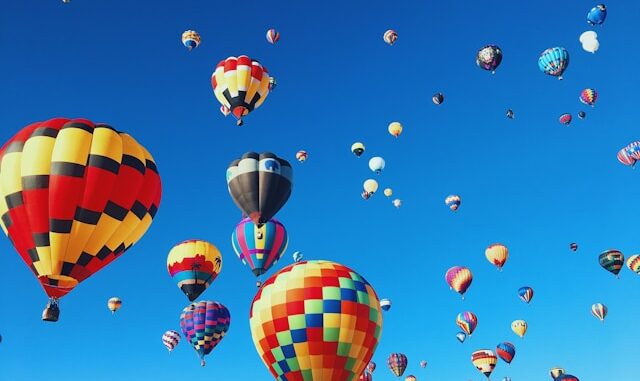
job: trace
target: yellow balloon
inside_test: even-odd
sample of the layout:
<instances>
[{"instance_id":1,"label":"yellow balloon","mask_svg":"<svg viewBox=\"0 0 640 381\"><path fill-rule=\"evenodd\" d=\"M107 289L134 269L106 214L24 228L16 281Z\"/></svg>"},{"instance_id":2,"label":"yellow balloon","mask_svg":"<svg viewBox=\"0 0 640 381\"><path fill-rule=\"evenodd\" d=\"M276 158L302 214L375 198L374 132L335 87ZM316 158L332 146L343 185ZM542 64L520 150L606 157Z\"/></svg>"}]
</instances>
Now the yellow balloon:
<instances>
[{"instance_id":1,"label":"yellow balloon","mask_svg":"<svg viewBox=\"0 0 640 381\"><path fill-rule=\"evenodd\" d=\"M384 195L388 197L392 196L393 192L394 191L390 188L386 188L384 191Z\"/></svg>"},{"instance_id":2,"label":"yellow balloon","mask_svg":"<svg viewBox=\"0 0 640 381\"><path fill-rule=\"evenodd\" d=\"M526 321L522 320L514 320L511 325L512 331L522 338L525 334L528 328Z\"/></svg>"},{"instance_id":3,"label":"yellow balloon","mask_svg":"<svg viewBox=\"0 0 640 381\"><path fill-rule=\"evenodd\" d=\"M372 179L369 179L364 182L363 187L365 191L372 194L376 192L378 188L378 184L376 180Z\"/></svg>"},{"instance_id":4,"label":"yellow balloon","mask_svg":"<svg viewBox=\"0 0 640 381\"><path fill-rule=\"evenodd\" d=\"M393 122L389 124L388 129L389 133L395 137L397 137L402 133L403 127L399 122Z\"/></svg>"}]
</instances>

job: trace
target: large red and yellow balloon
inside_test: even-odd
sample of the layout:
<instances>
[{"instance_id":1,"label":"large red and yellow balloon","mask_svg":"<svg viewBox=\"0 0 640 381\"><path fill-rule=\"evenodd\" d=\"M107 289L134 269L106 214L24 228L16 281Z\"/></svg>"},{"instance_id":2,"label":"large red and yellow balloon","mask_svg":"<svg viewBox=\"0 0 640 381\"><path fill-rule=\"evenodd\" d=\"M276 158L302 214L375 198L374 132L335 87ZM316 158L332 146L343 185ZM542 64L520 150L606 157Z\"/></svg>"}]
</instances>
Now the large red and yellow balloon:
<instances>
[{"instance_id":1,"label":"large red and yellow balloon","mask_svg":"<svg viewBox=\"0 0 640 381\"><path fill-rule=\"evenodd\" d=\"M104 124L96 124L86 119L55 118L47 121L34 123L21 130L0 149L0 204L1 226L24 261L39 280L51 301L43 314L43 320L58 321L58 299L66 295L81 282L117 258L139 240L150 226L161 200L161 182L154 160L147 150L129 135Z\"/></svg>"},{"instance_id":2,"label":"large red and yellow balloon","mask_svg":"<svg viewBox=\"0 0 640 381\"><path fill-rule=\"evenodd\" d=\"M303 261L286 267L266 280L254 298L250 311L250 326L255 346L265 365L277 380L298 381L326 380L339 381L350 381L358 379L371 359L378 343L382 329L382 313L379 300L373 288L362 276L345 266L330 261Z\"/></svg>"}]
</instances>

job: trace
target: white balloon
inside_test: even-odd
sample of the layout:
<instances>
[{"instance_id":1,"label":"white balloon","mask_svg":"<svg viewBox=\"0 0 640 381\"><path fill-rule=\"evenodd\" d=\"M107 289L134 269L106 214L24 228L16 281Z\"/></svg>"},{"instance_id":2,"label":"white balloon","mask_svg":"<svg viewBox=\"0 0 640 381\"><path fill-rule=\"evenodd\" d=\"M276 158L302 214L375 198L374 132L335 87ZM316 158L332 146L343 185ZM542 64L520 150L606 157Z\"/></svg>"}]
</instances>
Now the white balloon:
<instances>
[{"instance_id":1,"label":"white balloon","mask_svg":"<svg viewBox=\"0 0 640 381\"><path fill-rule=\"evenodd\" d=\"M599 48L599 41L596 39L592 39L594 40L589 40L582 43L582 48L586 51L591 53L595 53Z\"/></svg>"},{"instance_id":2,"label":"white balloon","mask_svg":"<svg viewBox=\"0 0 640 381\"><path fill-rule=\"evenodd\" d=\"M580 35L579 41L582 43L584 43L588 40L598 39L597 38L597 33L593 31L586 31Z\"/></svg>"},{"instance_id":3,"label":"white balloon","mask_svg":"<svg viewBox=\"0 0 640 381\"><path fill-rule=\"evenodd\" d=\"M395 199L392 201L393 205L397 208L400 208L402 204L402 201L399 199Z\"/></svg>"},{"instance_id":4,"label":"white balloon","mask_svg":"<svg viewBox=\"0 0 640 381\"><path fill-rule=\"evenodd\" d=\"M370 159L369 164L369 168L374 172L378 174L385 168L385 162L383 158L381 157L374 157Z\"/></svg>"}]
</instances>

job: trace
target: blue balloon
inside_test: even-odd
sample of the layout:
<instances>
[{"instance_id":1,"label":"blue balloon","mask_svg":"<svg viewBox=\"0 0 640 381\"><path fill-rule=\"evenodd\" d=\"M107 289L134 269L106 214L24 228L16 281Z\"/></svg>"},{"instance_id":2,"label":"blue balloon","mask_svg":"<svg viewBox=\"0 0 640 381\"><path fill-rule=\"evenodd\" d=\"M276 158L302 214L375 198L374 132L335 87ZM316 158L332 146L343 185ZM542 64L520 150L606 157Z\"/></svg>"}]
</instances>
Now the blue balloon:
<instances>
[{"instance_id":1,"label":"blue balloon","mask_svg":"<svg viewBox=\"0 0 640 381\"><path fill-rule=\"evenodd\" d=\"M564 47L553 47L542 52L539 58L538 63L540 70L546 74L557 77L561 79L564 72L567 68L569 64L569 53Z\"/></svg>"},{"instance_id":2,"label":"blue balloon","mask_svg":"<svg viewBox=\"0 0 640 381\"><path fill-rule=\"evenodd\" d=\"M589 11L587 15L587 22L591 25L599 25L603 24L607 16L607 12L606 8L604 4L598 4Z\"/></svg>"}]
</instances>

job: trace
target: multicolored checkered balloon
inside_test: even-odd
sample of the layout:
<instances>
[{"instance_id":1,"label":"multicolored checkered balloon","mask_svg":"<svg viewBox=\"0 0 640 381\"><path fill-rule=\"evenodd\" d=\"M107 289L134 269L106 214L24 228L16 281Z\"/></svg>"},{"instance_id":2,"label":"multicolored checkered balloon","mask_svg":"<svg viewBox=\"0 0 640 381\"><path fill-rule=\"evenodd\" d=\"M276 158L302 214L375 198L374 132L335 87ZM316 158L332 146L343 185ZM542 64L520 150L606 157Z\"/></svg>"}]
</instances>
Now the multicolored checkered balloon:
<instances>
[{"instance_id":1,"label":"multicolored checkered balloon","mask_svg":"<svg viewBox=\"0 0 640 381\"><path fill-rule=\"evenodd\" d=\"M198 354L201 360L201 365L205 366L204 356L210 353L224 337L228 330L230 325L230 314L227 308L223 305L217 302L205 301L201 301L191 304L184 308L180 318L180 324L183 335Z\"/></svg>"},{"instance_id":2,"label":"multicolored checkered balloon","mask_svg":"<svg viewBox=\"0 0 640 381\"><path fill-rule=\"evenodd\" d=\"M378 297L372 287L362 276L345 266L330 261L303 261L284 268L267 280L255 296L250 311L250 326L255 346L263 361L277 381L354 381L358 379L371 359L379 341L382 329L382 314Z\"/></svg>"}]
</instances>

